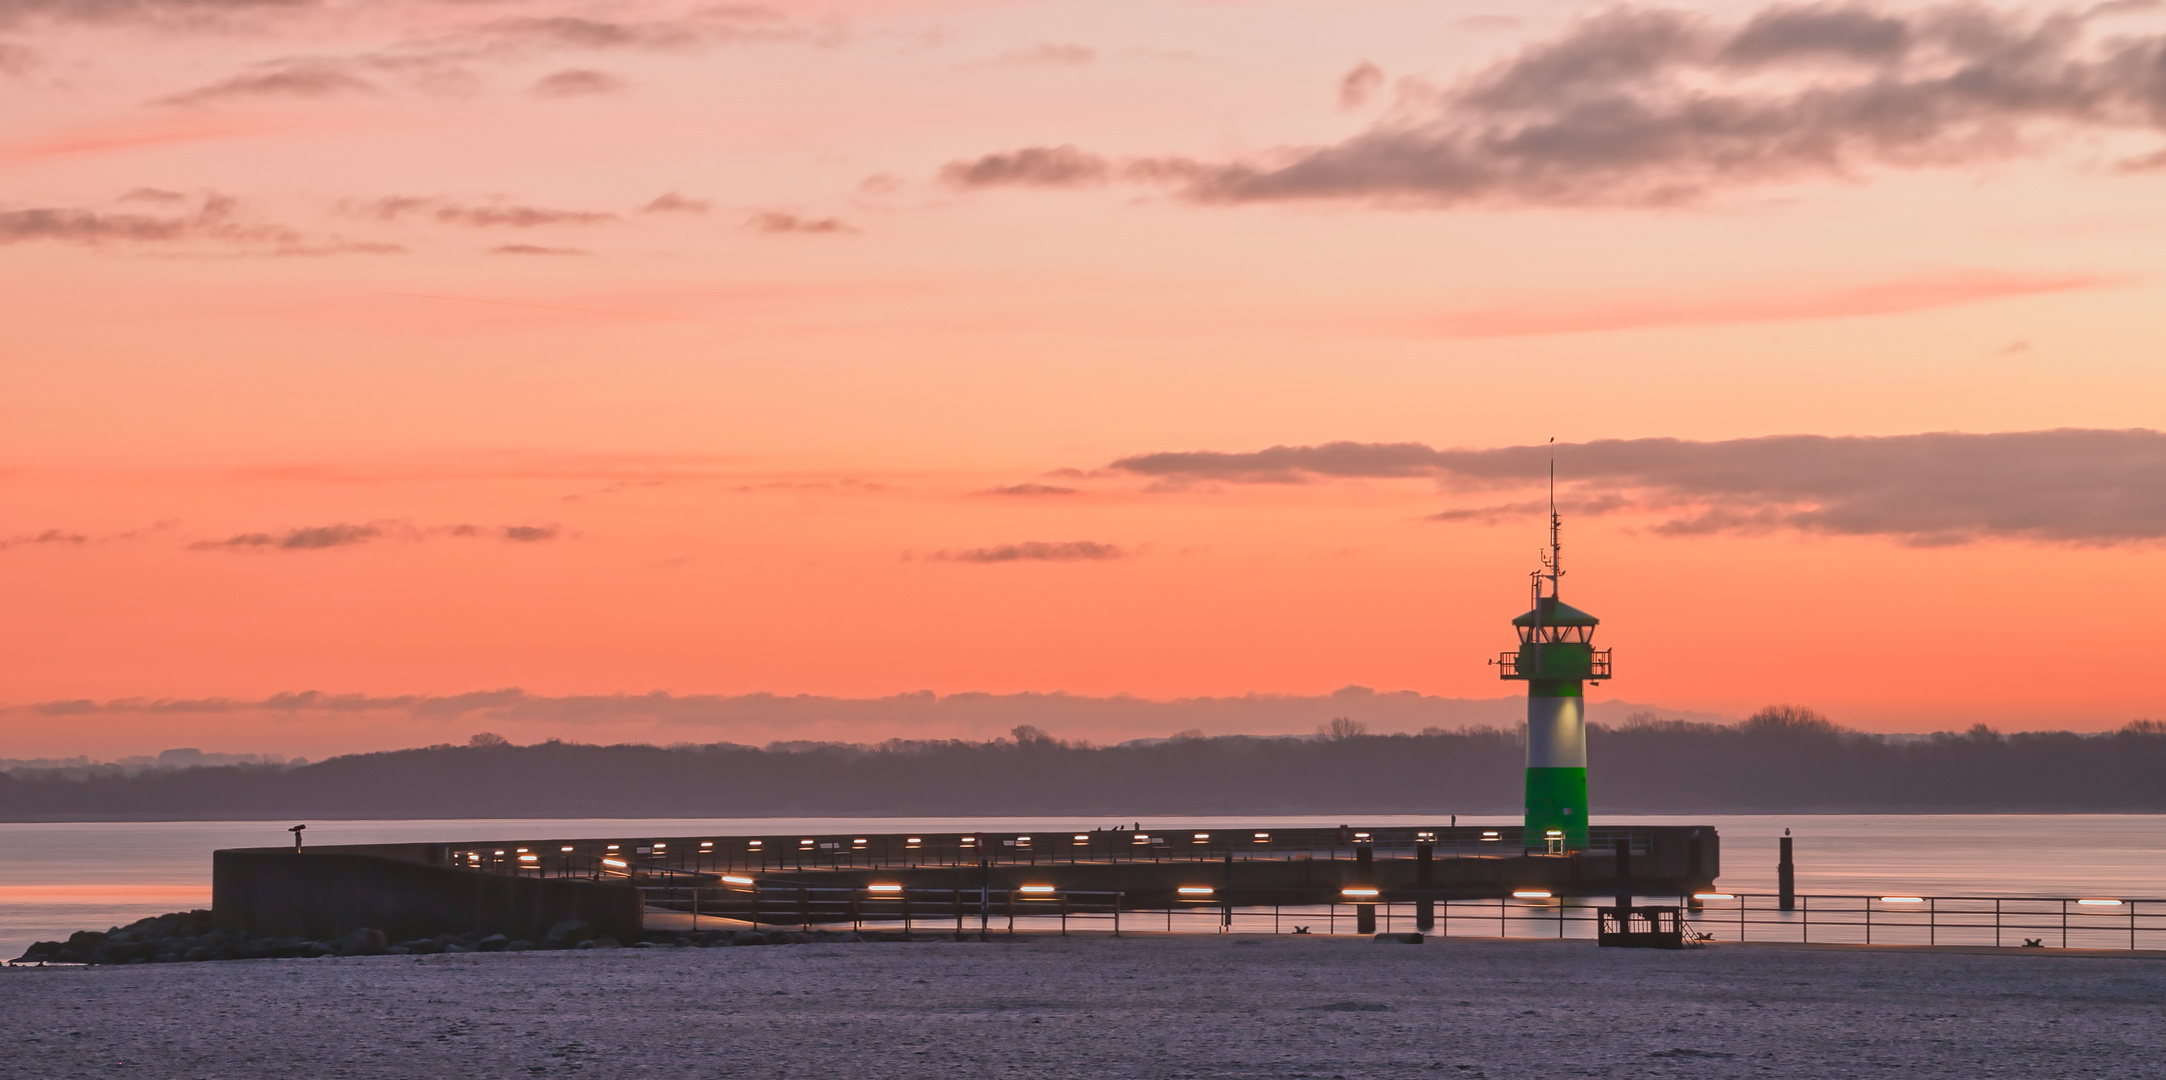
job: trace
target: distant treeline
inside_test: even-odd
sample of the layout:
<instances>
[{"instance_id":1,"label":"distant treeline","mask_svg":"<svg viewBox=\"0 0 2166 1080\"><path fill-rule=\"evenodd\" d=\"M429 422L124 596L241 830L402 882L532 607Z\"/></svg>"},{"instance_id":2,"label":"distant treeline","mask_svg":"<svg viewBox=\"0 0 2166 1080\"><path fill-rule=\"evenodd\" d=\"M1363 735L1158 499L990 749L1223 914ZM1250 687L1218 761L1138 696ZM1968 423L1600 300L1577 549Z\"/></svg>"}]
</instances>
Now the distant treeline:
<instances>
[{"instance_id":1,"label":"distant treeline","mask_svg":"<svg viewBox=\"0 0 2166 1080\"><path fill-rule=\"evenodd\" d=\"M1187 737L1106 747L1064 743L1026 725L992 741L894 741L873 745L815 743L681 746L543 744L516 746L482 735L471 744L347 756L303 766L235 765L112 775L0 774L0 819L20 821L293 818L898 816L1062 815L1123 821L1151 815L1269 813L1510 813L1519 807L1523 752L1519 732L1490 728L1372 736L1350 721L1316 737ZM1637 717L1618 727L1590 727L1592 813L1865 812L2166 811L2166 724L2141 720L2107 734L1970 732L1899 741L1843 729L1809 710L1768 708L1733 726Z\"/></svg>"}]
</instances>

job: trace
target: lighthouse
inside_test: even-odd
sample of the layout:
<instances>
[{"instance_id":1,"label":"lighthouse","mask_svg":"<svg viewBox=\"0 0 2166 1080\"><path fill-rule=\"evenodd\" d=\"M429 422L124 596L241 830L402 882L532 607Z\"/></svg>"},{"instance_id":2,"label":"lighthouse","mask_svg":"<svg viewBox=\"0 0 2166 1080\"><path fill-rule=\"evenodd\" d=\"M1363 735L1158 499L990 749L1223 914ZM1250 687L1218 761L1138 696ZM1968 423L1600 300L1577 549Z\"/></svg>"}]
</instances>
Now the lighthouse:
<instances>
[{"instance_id":1,"label":"lighthouse","mask_svg":"<svg viewBox=\"0 0 2166 1080\"><path fill-rule=\"evenodd\" d=\"M1495 660L1502 679L1526 681L1528 689L1523 847L1561 854L1586 848L1588 837L1588 790L1583 686L1611 677L1610 649L1594 649L1592 641L1598 618L1561 601L1561 523L1552 493L1548 552L1541 557L1541 568L1530 573L1531 610L1513 620L1520 646Z\"/></svg>"}]
</instances>

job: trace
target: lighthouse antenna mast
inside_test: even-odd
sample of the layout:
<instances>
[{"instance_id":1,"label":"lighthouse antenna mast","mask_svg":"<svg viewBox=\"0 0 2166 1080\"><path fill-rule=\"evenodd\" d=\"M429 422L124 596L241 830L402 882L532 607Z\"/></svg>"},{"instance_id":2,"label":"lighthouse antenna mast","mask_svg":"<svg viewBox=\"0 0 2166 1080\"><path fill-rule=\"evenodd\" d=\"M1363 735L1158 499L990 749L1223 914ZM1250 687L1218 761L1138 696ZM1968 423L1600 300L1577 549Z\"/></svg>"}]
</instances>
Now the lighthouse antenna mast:
<instances>
[{"instance_id":1,"label":"lighthouse antenna mast","mask_svg":"<svg viewBox=\"0 0 2166 1080\"><path fill-rule=\"evenodd\" d=\"M1539 601L1543 596L1541 581L1546 577L1549 585L1548 596L1554 600L1560 596L1559 581L1563 572L1561 568L1561 517L1558 512L1555 495L1556 471L1553 446L1555 439L1551 437L1552 450L1549 465L1549 552L1538 556L1542 569L1530 572L1533 607L1539 610Z\"/></svg>"}]
</instances>

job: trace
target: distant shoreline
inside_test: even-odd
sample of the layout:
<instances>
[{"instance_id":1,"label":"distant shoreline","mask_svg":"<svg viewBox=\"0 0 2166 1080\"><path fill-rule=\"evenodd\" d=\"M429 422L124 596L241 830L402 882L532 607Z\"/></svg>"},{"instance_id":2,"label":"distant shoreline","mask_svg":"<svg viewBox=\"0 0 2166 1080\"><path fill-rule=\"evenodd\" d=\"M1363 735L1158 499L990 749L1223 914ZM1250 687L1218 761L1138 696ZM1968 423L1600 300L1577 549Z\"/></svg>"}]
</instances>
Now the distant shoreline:
<instances>
[{"instance_id":1,"label":"distant shoreline","mask_svg":"<svg viewBox=\"0 0 2166 1080\"><path fill-rule=\"evenodd\" d=\"M1425 814L1512 815L1520 812L1526 753L1520 733L1498 727L1375 736L1356 731L1335 737L1200 736L1107 747L1061 741L1025 724L1008 739L969 741L605 746L550 742L521 746L484 734L469 743L340 757L305 765L223 764L119 774L45 771L0 772L0 820L19 822L321 819L899 817L1059 816L1116 820L1168 816ZM1770 710L1736 726L1664 721L1588 729L1590 806L1612 814L2166 813L2166 725L2142 720L2109 734L1968 732L1903 743L1843 729L1803 710Z\"/></svg>"}]
</instances>

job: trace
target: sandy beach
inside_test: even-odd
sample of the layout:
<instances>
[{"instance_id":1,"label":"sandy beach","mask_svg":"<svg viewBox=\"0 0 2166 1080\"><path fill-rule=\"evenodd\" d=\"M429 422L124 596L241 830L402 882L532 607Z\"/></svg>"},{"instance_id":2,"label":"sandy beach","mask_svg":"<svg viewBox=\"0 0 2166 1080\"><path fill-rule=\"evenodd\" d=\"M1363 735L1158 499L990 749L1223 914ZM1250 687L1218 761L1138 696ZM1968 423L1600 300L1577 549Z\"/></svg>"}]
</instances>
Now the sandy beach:
<instances>
[{"instance_id":1,"label":"sandy beach","mask_svg":"<svg viewBox=\"0 0 2166 1080\"><path fill-rule=\"evenodd\" d=\"M1415 946L1345 939L1202 937L886 943L363 958L0 970L0 1001L9 1019L7 1074L22 1077L490 1077L667 1075L705 1077L1314 1077L1781 1076L2038 1077L2166 1075L2166 961L2121 958L1723 947L1673 952L1598 949L1583 943L1437 941Z\"/></svg>"}]
</instances>

